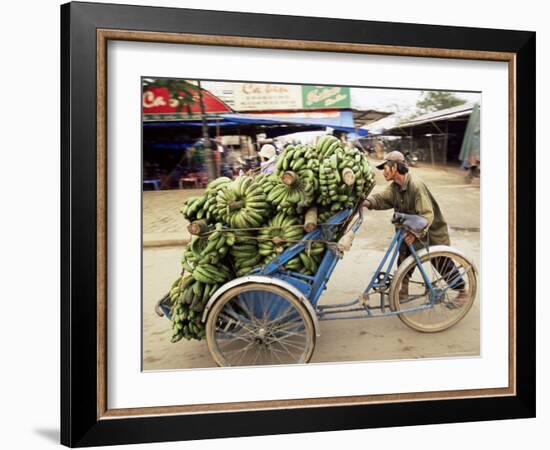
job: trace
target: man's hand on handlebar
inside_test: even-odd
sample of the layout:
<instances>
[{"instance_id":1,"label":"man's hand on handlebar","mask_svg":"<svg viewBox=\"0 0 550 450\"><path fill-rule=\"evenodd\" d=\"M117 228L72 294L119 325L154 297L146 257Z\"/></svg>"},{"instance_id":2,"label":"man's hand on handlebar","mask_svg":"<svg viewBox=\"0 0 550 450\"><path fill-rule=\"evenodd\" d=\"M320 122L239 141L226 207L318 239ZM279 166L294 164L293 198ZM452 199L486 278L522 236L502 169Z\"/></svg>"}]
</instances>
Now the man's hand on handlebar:
<instances>
[{"instance_id":1,"label":"man's hand on handlebar","mask_svg":"<svg viewBox=\"0 0 550 450\"><path fill-rule=\"evenodd\" d=\"M411 245L414 241L416 237L415 236L415 235L408 231L407 230L404 240L407 245Z\"/></svg>"},{"instance_id":2,"label":"man's hand on handlebar","mask_svg":"<svg viewBox=\"0 0 550 450\"><path fill-rule=\"evenodd\" d=\"M367 198L366 200L364 200L363 204L362 204L364 208L370 209L371 203Z\"/></svg>"}]
</instances>

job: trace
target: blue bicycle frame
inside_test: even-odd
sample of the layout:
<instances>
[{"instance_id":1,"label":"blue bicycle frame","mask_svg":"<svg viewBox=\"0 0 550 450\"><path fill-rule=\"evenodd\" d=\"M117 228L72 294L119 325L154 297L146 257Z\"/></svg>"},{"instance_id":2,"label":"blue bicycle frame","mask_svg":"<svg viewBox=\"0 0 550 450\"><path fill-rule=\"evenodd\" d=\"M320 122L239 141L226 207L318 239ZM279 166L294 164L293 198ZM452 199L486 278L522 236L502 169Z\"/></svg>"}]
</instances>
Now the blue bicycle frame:
<instances>
[{"instance_id":1,"label":"blue bicycle frame","mask_svg":"<svg viewBox=\"0 0 550 450\"><path fill-rule=\"evenodd\" d=\"M337 243L327 249L315 276L308 276L292 271L284 269L284 264L306 249L309 240L317 240L330 241L333 228L343 223L353 214L354 210L344 210L330 218L326 224L307 234L298 242L287 249L262 269L258 269L250 273L270 276L282 279L297 287L316 309L319 320L349 319L396 315L402 313L409 313L430 308L434 305L436 296L432 284L423 267L416 251L412 245L408 245L410 251L414 258L429 291L429 302L425 305L403 309L397 312L391 311L386 311L387 282L405 236L404 229L397 228L386 252L361 297L345 303L318 306L317 303L338 261L343 255L337 248ZM370 306L361 300L367 298L372 289L380 294L380 306ZM350 230L355 233L359 228L362 222L361 217ZM384 273L383 279L378 280L380 273ZM380 313L373 313L375 309L380 309Z\"/></svg>"},{"instance_id":2,"label":"blue bicycle frame","mask_svg":"<svg viewBox=\"0 0 550 450\"><path fill-rule=\"evenodd\" d=\"M337 263L343 256L332 236L334 228L343 224L354 214L354 210L348 209L340 212L331 217L326 224L321 225L313 231L307 234L299 241L285 250L264 267L254 269L247 275L265 275L284 280L299 289L315 308L319 320L349 319L388 316L419 311L430 308L434 305L437 296L432 284L423 267L416 251L412 245L407 245L415 260L429 291L429 301L424 305L411 308L403 308L398 311L387 311L386 297L388 296L387 287L390 272L394 264L405 236L405 230L397 228L386 252L373 275L367 287L360 297L345 303L326 305L317 305L319 299L326 286ZM310 242L316 240L330 242L315 276L309 276L293 271L285 269L283 265L306 249ZM363 300L370 297L373 290L380 295L380 304L376 306L370 306ZM362 223L362 216L360 210L357 222L350 228L353 233L357 232ZM160 301L159 307L168 318L171 314L170 307ZM461 278L456 278L453 282L449 284L445 290L451 288ZM383 277L379 280L380 273L384 273ZM378 308L381 313L374 313Z\"/></svg>"}]
</instances>

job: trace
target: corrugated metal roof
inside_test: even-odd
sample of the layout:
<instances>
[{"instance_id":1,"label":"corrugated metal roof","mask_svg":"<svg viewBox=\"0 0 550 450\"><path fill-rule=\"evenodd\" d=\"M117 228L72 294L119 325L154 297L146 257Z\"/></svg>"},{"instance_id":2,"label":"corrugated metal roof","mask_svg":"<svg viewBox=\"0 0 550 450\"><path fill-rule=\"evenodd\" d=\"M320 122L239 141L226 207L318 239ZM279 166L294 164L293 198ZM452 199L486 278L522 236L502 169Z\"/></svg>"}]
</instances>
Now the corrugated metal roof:
<instances>
[{"instance_id":1,"label":"corrugated metal roof","mask_svg":"<svg viewBox=\"0 0 550 450\"><path fill-rule=\"evenodd\" d=\"M361 110L354 108L352 108L353 114L354 123L356 128L364 127L381 119L389 116L393 114L393 112L389 112L374 110Z\"/></svg>"},{"instance_id":2,"label":"corrugated metal roof","mask_svg":"<svg viewBox=\"0 0 550 450\"><path fill-rule=\"evenodd\" d=\"M461 105L425 114L415 118L406 122L400 123L390 128L390 130L415 126L420 125L425 123L442 121L464 116L470 115L473 109L474 103L467 103L462 105Z\"/></svg>"}]
</instances>

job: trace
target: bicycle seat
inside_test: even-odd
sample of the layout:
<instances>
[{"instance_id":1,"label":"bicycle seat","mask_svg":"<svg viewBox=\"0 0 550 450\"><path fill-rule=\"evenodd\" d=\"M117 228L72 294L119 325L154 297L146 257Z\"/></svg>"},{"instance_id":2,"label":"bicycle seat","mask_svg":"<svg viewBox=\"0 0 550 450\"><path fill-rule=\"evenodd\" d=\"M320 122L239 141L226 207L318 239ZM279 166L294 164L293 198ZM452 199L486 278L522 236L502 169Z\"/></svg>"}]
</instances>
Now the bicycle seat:
<instances>
[{"instance_id":1,"label":"bicycle seat","mask_svg":"<svg viewBox=\"0 0 550 450\"><path fill-rule=\"evenodd\" d=\"M414 233L424 233L426 230L428 225L428 221L424 218L422 216L410 214L400 213L393 213L392 222L393 224L397 224L401 226Z\"/></svg>"}]
</instances>

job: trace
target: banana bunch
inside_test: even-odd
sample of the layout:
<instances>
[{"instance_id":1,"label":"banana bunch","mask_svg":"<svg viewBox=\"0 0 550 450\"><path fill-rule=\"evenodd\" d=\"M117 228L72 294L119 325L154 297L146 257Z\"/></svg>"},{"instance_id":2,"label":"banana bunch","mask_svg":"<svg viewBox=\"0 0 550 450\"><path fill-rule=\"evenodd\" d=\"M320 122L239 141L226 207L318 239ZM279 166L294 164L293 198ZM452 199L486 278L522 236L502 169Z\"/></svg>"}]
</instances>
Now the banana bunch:
<instances>
[{"instance_id":1,"label":"banana bunch","mask_svg":"<svg viewBox=\"0 0 550 450\"><path fill-rule=\"evenodd\" d=\"M333 165L329 159L325 159L321 164L319 178L320 187L319 194L317 198L318 203L323 206L330 206L330 210L333 214L344 208L352 208L357 200L354 187L343 183L341 174L338 170L334 170Z\"/></svg>"},{"instance_id":2,"label":"banana bunch","mask_svg":"<svg viewBox=\"0 0 550 450\"><path fill-rule=\"evenodd\" d=\"M307 256L305 252L301 252L295 257L288 261L284 266L287 270L295 271L305 275L314 276L316 273L320 262L322 257L311 255Z\"/></svg>"},{"instance_id":3,"label":"banana bunch","mask_svg":"<svg viewBox=\"0 0 550 450\"><path fill-rule=\"evenodd\" d=\"M316 144L317 153L317 157L320 162L329 157L338 149L343 147L343 143L336 137L332 135L325 135L318 140Z\"/></svg>"},{"instance_id":4,"label":"banana bunch","mask_svg":"<svg viewBox=\"0 0 550 450\"><path fill-rule=\"evenodd\" d=\"M201 340L205 335L204 325L201 321L202 314L196 312L186 304L178 304L173 307L171 319L172 331L171 343L175 343L184 338L188 340L193 339Z\"/></svg>"},{"instance_id":5,"label":"banana bunch","mask_svg":"<svg viewBox=\"0 0 550 450\"><path fill-rule=\"evenodd\" d=\"M271 219L266 228L262 229L258 235L259 242L258 247L258 253L264 260L264 264L268 263L286 248L292 245L297 241L301 239L304 234L303 226L296 216L287 216L284 212L280 212Z\"/></svg>"},{"instance_id":6,"label":"banana bunch","mask_svg":"<svg viewBox=\"0 0 550 450\"><path fill-rule=\"evenodd\" d=\"M258 242L255 238L256 234L248 231L238 231L234 245L230 248L230 255L234 265L237 276L242 276L246 274L261 263L262 257L258 252Z\"/></svg>"},{"instance_id":7,"label":"banana bunch","mask_svg":"<svg viewBox=\"0 0 550 450\"><path fill-rule=\"evenodd\" d=\"M207 187L205 192L206 200L202 208L206 211L205 216L207 223L217 222L221 219L217 213L217 197L218 191L228 184L232 182L231 178L225 177L221 177L209 183Z\"/></svg>"},{"instance_id":8,"label":"banana bunch","mask_svg":"<svg viewBox=\"0 0 550 450\"><path fill-rule=\"evenodd\" d=\"M266 191L268 202L274 206L278 211L281 211L288 215L303 213L314 201L318 187L318 172L320 164L316 154L317 152L315 146L299 144L295 146L287 146L278 159L275 169L273 173L274 177L270 179L271 185Z\"/></svg>"},{"instance_id":9,"label":"banana bunch","mask_svg":"<svg viewBox=\"0 0 550 450\"><path fill-rule=\"evenodd\" d=\"M224 263L229 252L230 247L235 243L235 233L223 230L221 223L217 223L213 232L205 236L193 236L191 241L185 250L181 261L184 269L189 272L194 273L199 266L208 265L214 266L219 265L221 271L225 274L227 267ZM231 277L232 274L228 271L227 276Z\"/></svg>"},{"instance_id":10,"label":"banana bunch","mask_svg":"<svg viewBox=\"0 0 550 450\"><path fill-rule=\"evenodd\" d=\"M194 197L190 197L185 201L183 207L179 210L189 222L196 220L205 219L209 223L218 221L216 205L217 192L227 184L231 182L231 179L223 176L212 181L208 184L204 195Z\"/></svg>"},{"instance_id":11,"label":"banana bunch","mask_svg":"<svg viewBox=\"0 0 550 450\"><path fill-rule=\"evenodd\" d=\"M274 173L268 175L266 174L261 174L255 177L255 181L261 186L263 190L265 195L267 196L275 186L279 184L279 177Z\"/></svg>"},{"instance_id":12,"label":"banana bunch","mask_svg":"<svg viewBox=\"0 0 550 450\"><path fill-rule=\"evenodd\" d=\"M191 242L187 247L182 258L182 266L189 274L181 277L173 284L170 293L170 297L172 305L172 342L176 342L183 338L190 339L201 339L204 335L204 327L200 320L202 311L213 293L223 284L235 276L225 262L230 247L236 238L233 232L222 232L221 226L218 222L214 231L206 237L194 236Z\"/></svg>"},{"instance_id":13,"label":"banana bunch","mask_svg":"<svg viewBox=\"0 0 550 450\"><path fill-rule=\"evenodd\" d=\"M221 229L215 231L207 237L203 237L193 236L191 241L185 250L181 262L184 269L188 272L193 273L197 266L204 264L216 265L224 262L229 251L235 240L235 233L227 232L222 232Z\"/></svg>"},{"instance_id":14,"label":"banana bunch","mask_svg":"<svg viewBox=\"0 0 550 450\"><path fill-rule=\"evenodd\" d=\"M298 144L297 146L290 145L286 147L279 157L274 170L274 174L278 176L282 175L286 171L298 172L303 169L308 169L316 171L319 165L319 161L317 157L317 151L315 147L311 145Z\"/></svg>"},{"instance_id":15,"label":"banana bunch","mask_svg":"<svg viewBox=\"0 0 550 450\"><path fill-rule=\"evenodd\" d=\"M359 200L365 197L374 185L374 174L364 155L357 148L345 147L338 140L325 138L318 143L320 157L323 157L319 169L319 194L316 201L328 210L333 214L345 208L353 208ZM346 175L350 178L345 182Z\"/></svg>"},{"instance_id":16,"label":"banana bunch","mask_svg":"<svg viewBox=\"0 0 550 450\"><path fill-rule=\"evenodd\" d=\"M267 196L267 200L277 211L281 211L288 215L295 214L300 214L311 205L315 198L315 176L311 170L307 170L307 176L303 176L298 175L293 183L289 185L280 180L276 183Z\"/></svg>"},{"instance_id":17,"label":"banana bunch","mask_svg":"<svg viewBox=\"0 0 550 450\"><path fill-rule=\"evenodd\" d=\"M177 342L183 338L190 339L202 339L205 334L204 325L201 321L202 312L207 302L213 293L219 288L220 284L206 284L199 281L192 275L179 277L174 283L170 292L170 296L172 307L171 324L172 322L172 342Z\"/></svg>"},{"instance_id":18,"label":"banana bunch","mask_svg":"<svg viewBox=\"0 0 550 450\"><path fill-rule=\"evenodd\" d=\"M217 193L216 200L216 208L218 216L221 220L232 228L257 228L265 221L269 207L266 201L266 197L261 185L255 182L254 178L249 176L241 176L232 182L223 186Z\"/></svg>"},{"instance_id":19,"label":"banana bunch","mask_svg":"<svg viewBox=\"0 0 550 450\"><path fill-rule=\"evenodd\" d=\"M195 196L189 197L185 200L183 205L180 211L187 220L191 222L197 220L201 219L206 216L203 207L207 199L205 195L202 196Z\"/></svg>"},{"instance_id":20,"label":"banana bunch","mask_svg":"<svg viewBox=\"0 0 550 450\"><path fill-rule=\"evenodd\" d=\"M303 251L289 261L283 266L288 270L294 271L306 275L313 276L316 274L324 253L325 247L323 243L313 242L310 248Z\"/></svg>"}]
</instances>

